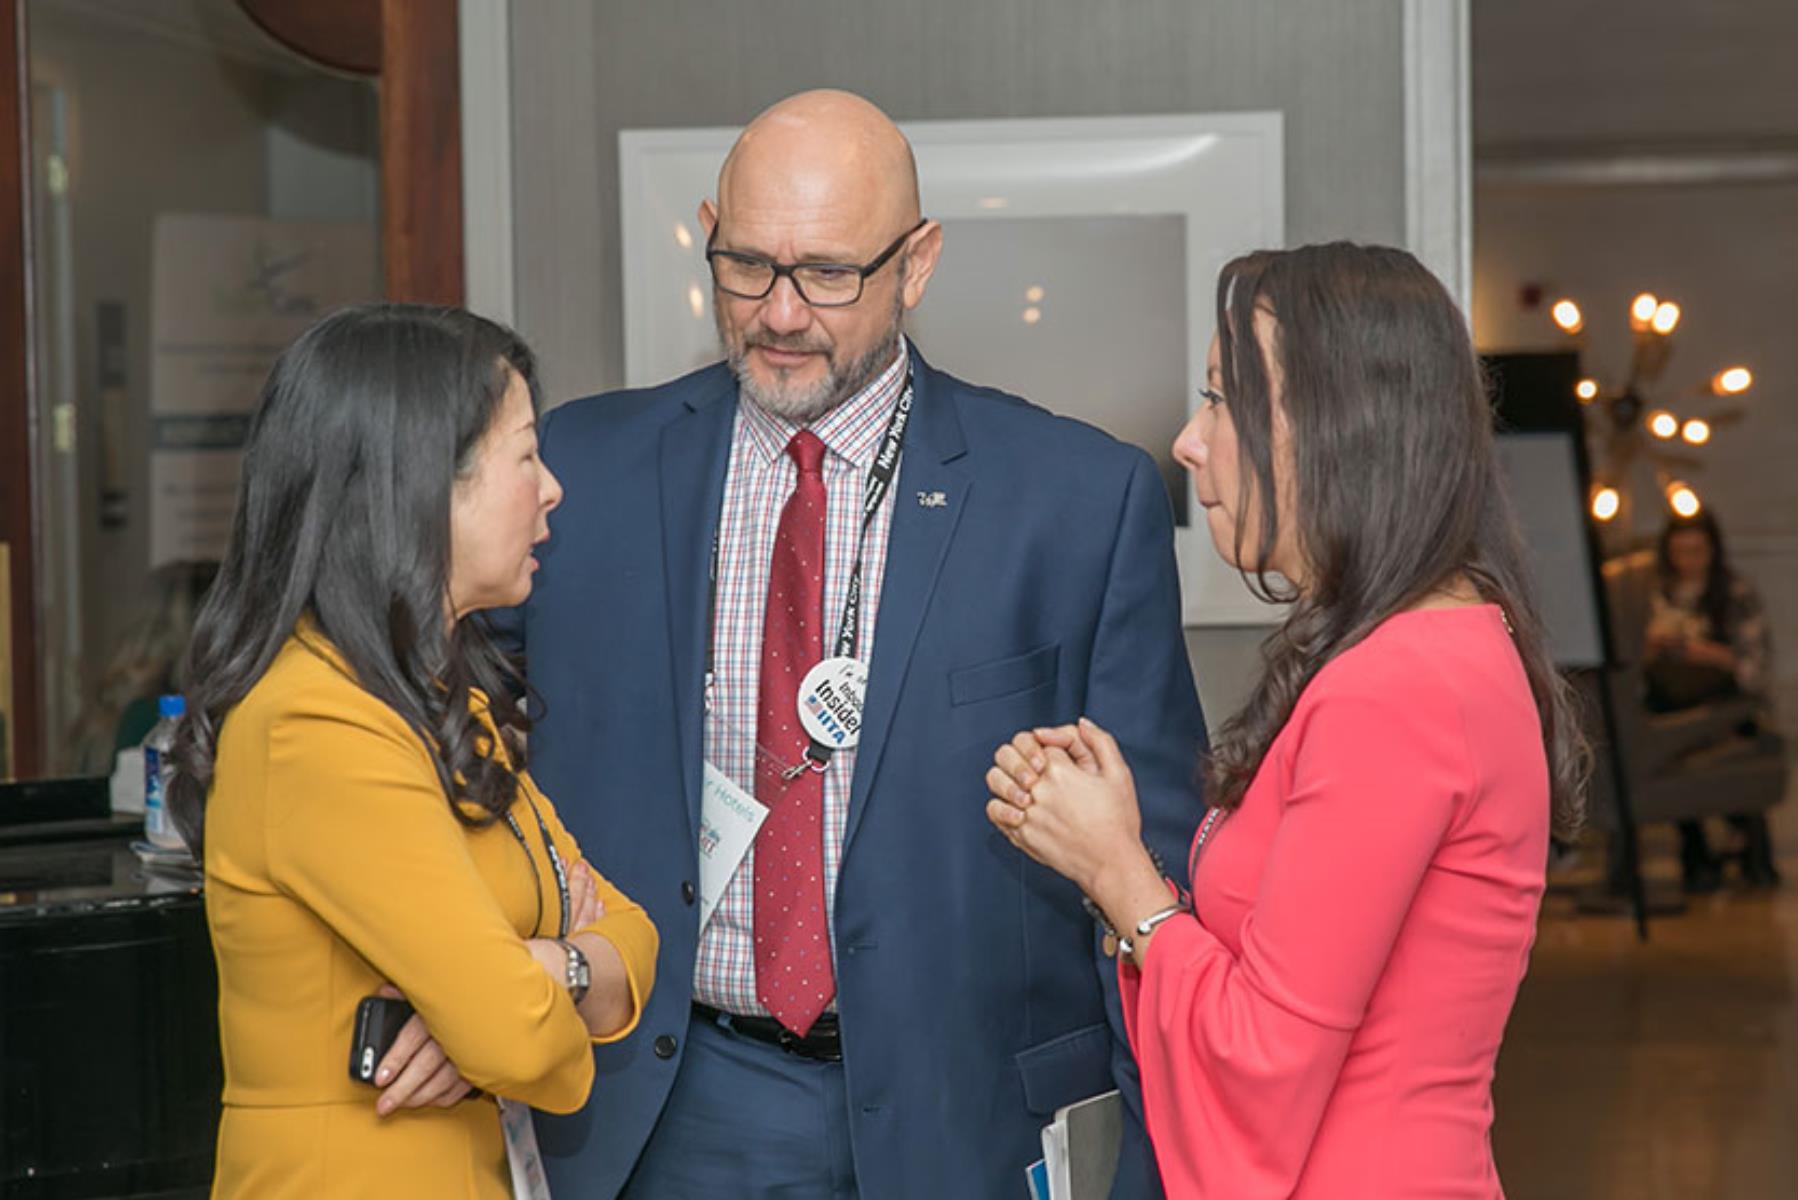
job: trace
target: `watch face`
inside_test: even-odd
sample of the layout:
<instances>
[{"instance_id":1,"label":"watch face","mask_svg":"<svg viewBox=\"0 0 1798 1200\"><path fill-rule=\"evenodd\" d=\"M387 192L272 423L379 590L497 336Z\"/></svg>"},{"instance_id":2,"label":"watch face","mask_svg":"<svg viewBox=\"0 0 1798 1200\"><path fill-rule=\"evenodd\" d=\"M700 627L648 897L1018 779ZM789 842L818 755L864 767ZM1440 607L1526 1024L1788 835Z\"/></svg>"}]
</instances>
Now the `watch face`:
<instances>
[{"instance_id":1,"label":"watch face","mask_svg":"<svg viewBox=\"0 0 1798 1200\"><path fill-rule=\"evenodd\" d=\"M567 986L578 1003L590 986L590 966L584 954L571 943L564 942L564 946L567 956Z\"/></svg>"}]
</instances>

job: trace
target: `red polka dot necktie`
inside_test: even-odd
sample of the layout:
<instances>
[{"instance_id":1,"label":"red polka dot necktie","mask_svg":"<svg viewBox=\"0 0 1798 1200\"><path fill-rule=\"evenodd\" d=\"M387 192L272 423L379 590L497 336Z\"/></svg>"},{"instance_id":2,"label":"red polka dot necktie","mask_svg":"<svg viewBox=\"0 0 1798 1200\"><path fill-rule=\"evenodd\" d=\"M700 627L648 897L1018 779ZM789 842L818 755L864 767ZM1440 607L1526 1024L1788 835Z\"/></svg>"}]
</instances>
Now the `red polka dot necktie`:
<instances>
[{"instance_id":1,"label":"red polka dot necktie","mask_svg":"<svg viewBox=\"0 0 1798 1200\"><path fill-rule=\"evenodd\" d=\"M821 658L827 494L821 471L826 446L813 432L801 429L786 448L798 467L798 480L781 513L770 563L762 640L758 702L757 739L764 752L757 755L756 796L770 811L755 840L754 958L759 999L782 1025L803 1037L836 992L825 909L822 844L823 773L806 768L792 779L783 778L782 766L801 763L810 740L799 721L797 705L800 681Z\"/></svg>"}]
</instances>

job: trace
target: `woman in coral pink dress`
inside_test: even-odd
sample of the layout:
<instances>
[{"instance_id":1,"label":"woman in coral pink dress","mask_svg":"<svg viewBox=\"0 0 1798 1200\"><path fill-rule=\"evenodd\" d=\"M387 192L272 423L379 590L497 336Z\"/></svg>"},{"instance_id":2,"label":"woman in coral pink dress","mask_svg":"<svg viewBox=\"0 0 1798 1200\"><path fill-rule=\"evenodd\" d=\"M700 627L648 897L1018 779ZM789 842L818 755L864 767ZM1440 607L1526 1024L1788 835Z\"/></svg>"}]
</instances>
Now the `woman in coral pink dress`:
<instances>
[{"instance_id":1,"label":"woman in coral pink dress","mask_svg":"<svg viewBox=\"0 0 1798 1200\"><path fill-rule=\"evenodd\" d=\"M997 752L988 817L1019 848L1082 887L1118 945L1126 1024L1141 1070L1146 1123L1170 1197L1493 1198L1502 1194L1489 1143L1493 1066L1533 939L1551 828L1572 828L1586 757L1563 687L1548 659L1493 450L1489 409L1463 318L1439 283L1404 251L1339 244L1248 255L1223 269L1205 407L1176 440L1220 554L1291 611L1264 647L1265 671L1244 708L1221 729L1205 767L1209 811L1192 848L1190 900L1144 848L1126 753L1096 724L1024 732Z\"/></svg>"}]
</instances>

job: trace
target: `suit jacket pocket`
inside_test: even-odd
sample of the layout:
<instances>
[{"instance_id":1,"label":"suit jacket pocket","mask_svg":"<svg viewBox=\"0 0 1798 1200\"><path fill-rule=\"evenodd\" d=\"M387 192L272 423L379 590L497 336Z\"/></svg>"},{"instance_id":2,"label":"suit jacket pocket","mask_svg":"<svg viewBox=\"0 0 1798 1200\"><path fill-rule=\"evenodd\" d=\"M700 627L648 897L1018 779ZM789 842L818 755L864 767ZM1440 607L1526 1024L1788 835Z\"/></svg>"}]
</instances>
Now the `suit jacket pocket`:
<instances>
[{"instance_id":1,"label":"suit jacket pocket","mask_svg":"<svg viewBox=\"0 0 1798 1200\"><path fill-rule=\"evenodd\" d=\"M1017 1053L1014 1060L1019 1070L1027 1106L1034 1113L1050 1117L1060 1107L1111 1090L1117 1086L1111 1070L1113 1039L1110 1025L1100 1022L1062 1035Z\"/></svg>"},{"instance_id":2,"label":"suit jacket pocket","mask_svg":"<svg viewBox=\"0 0 1798 1200\"><path fill-rule=\"evenodd\" d=\"M953 706L961 706L1024 692L1052 683L1056 678L1060 643L1052 643L1017 655L954 670L949 673L950 700Z\"/></svg>"}]
</instances>

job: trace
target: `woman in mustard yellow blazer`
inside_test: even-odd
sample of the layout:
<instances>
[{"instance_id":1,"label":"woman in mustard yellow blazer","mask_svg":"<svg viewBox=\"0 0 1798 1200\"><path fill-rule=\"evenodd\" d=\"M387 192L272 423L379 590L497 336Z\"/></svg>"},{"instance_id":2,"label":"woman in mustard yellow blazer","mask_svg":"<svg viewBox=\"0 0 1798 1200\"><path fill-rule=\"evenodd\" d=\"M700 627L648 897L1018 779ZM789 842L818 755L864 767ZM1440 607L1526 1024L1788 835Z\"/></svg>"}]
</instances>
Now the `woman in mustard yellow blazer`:
<instances>
[{"instance_id":1,"label":"woman in mustard yellow blazer","mask_svg":"<svg viewBox=\"0 0 1798 1200\"><path fill-rule=\"evenodd\" d=\"M534 361L510 331L457 310L383 304L334 314L301 337L276 363L251 427L230 547L190 647L189 714L178 734L170 802L191 845L203 848L207 909L218 965L225 1083L214 1195L224 1197L508 1197L510 1172L496 1096L564 1113L582 1105L594 1080L591 1044L628 1035L652 986L658 937L643 910L594 873L527 772L516 674L468 614L524 600L560 487L536 456ZM416 1011L369 1086L349 1076L352 1023L360 1000L378 992L403 995Z\"/></svg>"}]
</instances>

